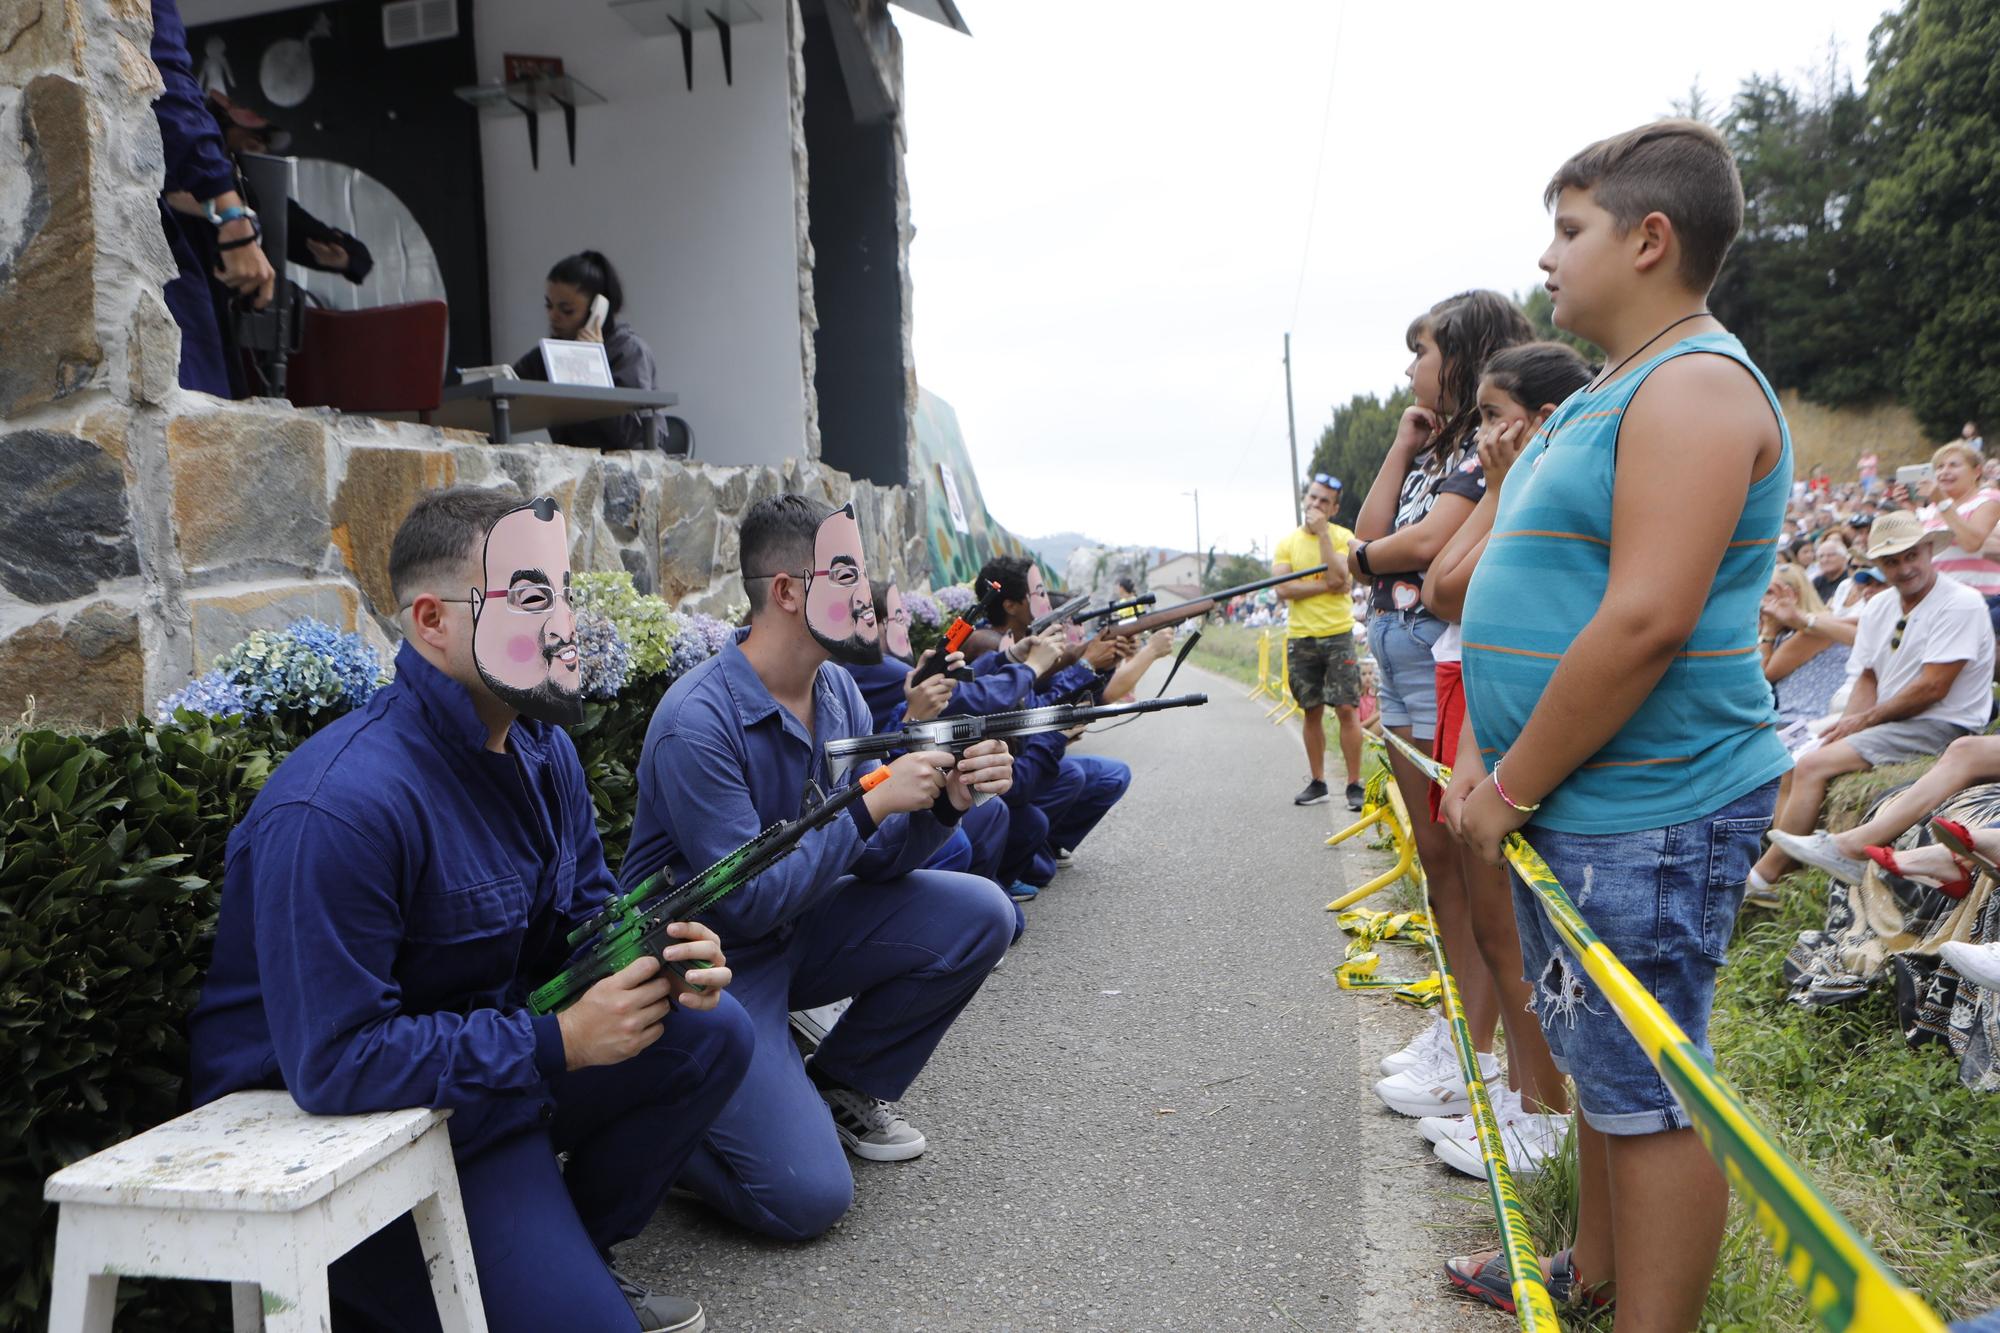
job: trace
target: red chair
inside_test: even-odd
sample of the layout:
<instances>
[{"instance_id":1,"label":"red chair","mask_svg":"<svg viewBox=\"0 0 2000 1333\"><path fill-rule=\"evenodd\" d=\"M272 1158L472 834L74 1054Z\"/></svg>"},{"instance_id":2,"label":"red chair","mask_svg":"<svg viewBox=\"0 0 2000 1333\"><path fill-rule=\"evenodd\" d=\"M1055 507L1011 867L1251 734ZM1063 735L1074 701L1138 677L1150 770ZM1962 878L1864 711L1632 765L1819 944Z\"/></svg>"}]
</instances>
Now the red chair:
<instances>
[{"instance_id":1,"label":"red chair","mask_svg":"<svg viewBox=\"0 0 2000 1333\"><path fill-rule=\"evenodd\" d=\"M429 412L439 406L447 358L447 303L429 300L348 311L309 307L304 310L300 350L289 359L287 387L289 399L297 406L325 406L348 412Z\"/></svg>"}]
</instances>

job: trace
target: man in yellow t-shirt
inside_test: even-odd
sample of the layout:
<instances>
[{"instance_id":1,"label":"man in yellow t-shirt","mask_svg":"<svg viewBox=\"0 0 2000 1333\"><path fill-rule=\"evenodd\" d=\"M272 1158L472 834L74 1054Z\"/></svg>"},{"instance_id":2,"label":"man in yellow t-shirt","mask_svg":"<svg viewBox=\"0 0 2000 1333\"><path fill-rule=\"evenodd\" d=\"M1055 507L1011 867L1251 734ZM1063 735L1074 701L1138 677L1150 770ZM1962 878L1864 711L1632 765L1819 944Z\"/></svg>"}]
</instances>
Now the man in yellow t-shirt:
<instances>
[{"instance_id":1,"label":"man in yellow t-shirt","mask_svg":"<svg viewBox=\"0 0 2000 1333\"><path fill-rule=\"evenodd\" d=\"M1330 704L1335 710L1348 780L1345 793L1349 810L1361 810L1363 790L1359 782L1363 733L1358 714L1361 681L1353 640L1354 620L1347 552L1355 534L1331 521L1341 502L1340 480L1322 473L1310 482L1303 502L1304 524L1276 544L1272 568L1274 575L1326 565L1326 573L1278 585L1276 594L1288 603L1287 665L1291 694L1305 713L1304 738L1310 773L1307 787L1294 799L1297 805L1325 803L1331 795L1324 779L1324 709Z\"/></svg>"}]
</instances>

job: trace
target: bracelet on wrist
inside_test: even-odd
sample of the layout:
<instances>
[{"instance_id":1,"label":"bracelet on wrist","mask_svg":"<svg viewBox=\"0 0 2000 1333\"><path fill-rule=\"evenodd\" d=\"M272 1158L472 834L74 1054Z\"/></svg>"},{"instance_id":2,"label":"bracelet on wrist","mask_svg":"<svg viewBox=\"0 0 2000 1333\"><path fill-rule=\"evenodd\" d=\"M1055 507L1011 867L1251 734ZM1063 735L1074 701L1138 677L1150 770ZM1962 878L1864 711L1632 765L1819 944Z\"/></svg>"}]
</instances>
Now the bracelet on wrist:
<instances>
[{"instance_id":1,"label":"bracelet on wrist","mask_svg":"<svg viewBox=\"0 0 2000 1333\"><path fill-rule=\"evenodd\" d=\"M242 205L234 205L218 210L213 200L209 200L203 206L203 216L213 225L219 228L233 221L247 219L256 225L257 215L254 210Z\"/></svg>"},{"instance_id":2,"label":"bracelet on wrist","mask_svg":"<svg viewBox=\"0 0 2000 1333\"><path fill-rule=\"evenodd\" d=\"M1353 549L1354 561L1361 573L1370 578L1375 576L1367 554L1368 542L1362 542L1355 545Z\"/></svg>"},{"instance_id":3,"label":"bracelet on wrist","mask_svg":"<svg viewBox=\"0 0 2000 1333\"><path fill-rule=\"evenodd\" d=\"M1500 779L1499 766L1497 760L1489 775L1497 794L1507 806L1519 813L1531 813L1541 809L1541 802L1525 805L1517 802L1510 797Z\"/></svg>"},{"instance_id":4,"label":"bracelet on wrist","mask_svg":"<svg viewBox=\"0 0 2000 1333\"><path fill-rule=\"evenodd\" d=\"M227 251L239 249L258 244L261 240L261 231L253 225L253 229L249 235L229 241L218 241L217 246L218 251Z\"/></svg>"}]
</instances>

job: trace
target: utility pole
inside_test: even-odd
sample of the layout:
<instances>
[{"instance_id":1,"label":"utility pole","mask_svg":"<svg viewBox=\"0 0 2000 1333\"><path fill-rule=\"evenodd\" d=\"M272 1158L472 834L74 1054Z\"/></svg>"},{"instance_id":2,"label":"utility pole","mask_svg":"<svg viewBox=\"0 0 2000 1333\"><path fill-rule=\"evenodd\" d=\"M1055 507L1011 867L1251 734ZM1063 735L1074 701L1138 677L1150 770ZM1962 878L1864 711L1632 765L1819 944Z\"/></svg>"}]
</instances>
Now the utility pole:
<instances>
[{"instance_id":1,"label":"utility pole","mask_svg":"<svg viewBox=\"0 0 2000 1333\"><path fill-rule=\"evenodd\" d=\"M1197 577L1198 581L1203 577L1202 558L1203 553L1201 543L1199 513L1199 496L1198 489L1183 493L1192 497L1194 505L1195 531L1196 541L1194 549Z\"/></svg>"},{"instance_id":2,"label":"utility pole","mask_svg":"<svg viewBox=\"0 0 2000 1333\"><path fill-rule=\"evenodd\" d=\"M1290 441L1291 473L1289 488L1294 502L1295 522L1302 525L1302 489L1299 483L1301 477L1298 454L1293 398L1290 347L1290 332L1284 334L1284 352L1288 429Z\"/></svg>"}]
</instances>

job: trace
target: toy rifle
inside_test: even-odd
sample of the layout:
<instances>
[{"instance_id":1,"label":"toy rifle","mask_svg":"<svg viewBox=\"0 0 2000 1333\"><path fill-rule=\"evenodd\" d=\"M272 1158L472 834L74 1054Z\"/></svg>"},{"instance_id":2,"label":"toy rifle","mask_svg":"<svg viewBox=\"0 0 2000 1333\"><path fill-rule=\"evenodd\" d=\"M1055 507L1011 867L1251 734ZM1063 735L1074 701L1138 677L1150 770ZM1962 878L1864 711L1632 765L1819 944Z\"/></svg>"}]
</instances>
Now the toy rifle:
<instances>
[{"instance_id":1,"label":"toy rifle","mask_svg":"<svg viewBox=\"0 0 2000 1333\"><path fill-rule=\"evenodd\" d=\"M647 954L657 955L673 941L666 931L668 923L693 920L796 849L805 835L832 822L853 802L888 778L887 769L876 769L863 776L860 781L822 799L795 819L775 824L681 885L673 885L665 869L647 878L628 893L614 898L569 934L567 944L584 947L567 968L529 995L529 1009L538 1016L561 1011L576 1001L588 988ZM666 965L685 978L689 969L707 964L671 962Z\"/></svg>"},{"instance_id":2,"label":"toy rifle","mask_svg":"<svg viewBox=\"0 0 2000 1333\"><path fill-rule=\"evenodd\" d=\"M1105 627L1102 634L1121 636L1146 634L1206 614L1219 604L1237 596L1324 573L1329 566L1320 565L1217 591L1200 598L1165 607L1133 619L1117 621Z\"/></svg>"},{"instance_id":3,"label":"toy rifle","mask_svg":"<svg viewBox=\"0 0 2000 1333\"><path fill-rule=\"evenodd\" d=\"M962 617L956 617L947 628L943 638L932 652L930 657L917 667L910 684L919 684L945 670L946 660L950 654L959 650L974 631L974 626Z\"/></svg>"},{"instance_id":4,"label":"toy rifle","mask_svg":"<svg viewBox=\"0 0 2000 1333\"><path fill-rule=\"evenodd\" d=\"M1115 601L1103 607L1079 613L1074 617L1074 621L1079 624L1102 618L1114 618L1130 610L1153 605L1157 602L1157 593L1147 593L1127 599Z\"/></svg>"},{"instance_id":5,"label":"toy rifle","mask_svg":"<svg viewBox=\"0 0 2000 1333\"><path fill-rule=\"evenodd\" d=\"M1081 594L1054 608L1047 614L1032 621L1023 633L1022 638L1034 636L1078 612L1089 603L1089 594Z\"/></svg>"},{"instance_id":6,"label":"toy rifle","mask_svg":"<svg viewBox=\"0 0 2000 1333\"><path fill-rule=\"evenodd\" d=\"M860 761L885 758L898 753L939 749L958 756L979 740L1006 739L1062 730L1105 719L1205 704L1208 696L1196 694L1110 705L1054 705L986 715L964 715L906 724L901 731L832 741L825 746L830 772L836 780Z\"/></svg>"}]
</instances>

